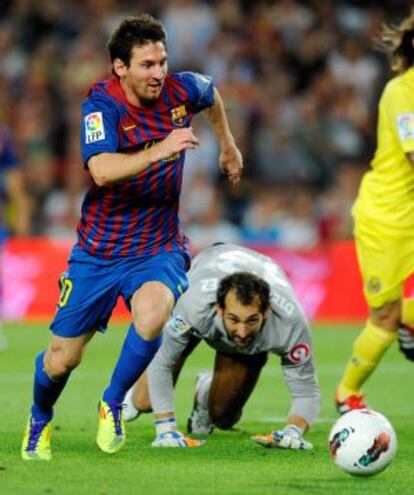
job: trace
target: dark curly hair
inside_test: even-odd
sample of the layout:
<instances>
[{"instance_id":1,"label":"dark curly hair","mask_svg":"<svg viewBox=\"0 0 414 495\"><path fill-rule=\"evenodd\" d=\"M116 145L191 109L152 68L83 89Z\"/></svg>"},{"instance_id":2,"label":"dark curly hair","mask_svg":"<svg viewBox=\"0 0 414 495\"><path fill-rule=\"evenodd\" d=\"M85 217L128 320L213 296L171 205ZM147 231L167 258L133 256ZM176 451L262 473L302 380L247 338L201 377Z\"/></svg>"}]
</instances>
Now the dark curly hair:
<instances>
[{"instance_id":1,"label":"dark curly hair","mask_svg":"<svg viewBox=\"0 0 414 495\"><path fill-rule=\"evenodd\" d=\"M270 302L270 288L267 282L251 273L245 272L237 272L223 278L220 282L217 292L217 302L220 308L224 309L225 305L225 298L230 290L234 290L237 298L242 305L248 305L252 303L257 295L260 300L260 308L261 312L265 312L269 308Z\"/></svg>"},{"instance_id":2,"label":"dark curly hair","mask_svg":"<svg viewBox=\"0 0 414 495\"><path fill-rule=\"evenodd\" d=\"M142 14L135 17L126 17L113 32L107 45L112 63L118 57L128 68L129 66L133 47L151 43L162 42L165 46L167 37L165 29L161 22L148 14Z\"/></svg>"}]
</instances>

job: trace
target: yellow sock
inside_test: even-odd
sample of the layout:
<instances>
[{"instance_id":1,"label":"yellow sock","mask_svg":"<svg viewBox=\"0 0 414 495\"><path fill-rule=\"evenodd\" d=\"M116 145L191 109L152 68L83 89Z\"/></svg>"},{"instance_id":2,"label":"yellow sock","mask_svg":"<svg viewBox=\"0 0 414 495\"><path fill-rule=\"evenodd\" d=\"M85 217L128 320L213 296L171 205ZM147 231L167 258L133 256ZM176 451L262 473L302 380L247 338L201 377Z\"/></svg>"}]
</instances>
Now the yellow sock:
<instances>
[{"instance_id":1,"label":"yellow sock","mask_svg":"<svg viewBox=\"0 0 414 495\"><path fill-rule=\"evenodd\" d=\"M361 395L360 389L362 385L376 367L384 353L397 338L397 333L385 330L375 325L369 319L363 330L353 344L352 355L349 361L341 381L337 390L337 399L343 400L350 395Z\"/></svg>"},{"instance_id":2,"label":"yellow sock","mask_svg":"<svg viewBox=\"0 0 414 495\"><path fill-rule=\"evenodd\" d=\"M414 327L414 299L412 298L404 298L402 301L402 315L401 319L404 324L406 324L411 327Z\"/></svg>"}]
</instances>

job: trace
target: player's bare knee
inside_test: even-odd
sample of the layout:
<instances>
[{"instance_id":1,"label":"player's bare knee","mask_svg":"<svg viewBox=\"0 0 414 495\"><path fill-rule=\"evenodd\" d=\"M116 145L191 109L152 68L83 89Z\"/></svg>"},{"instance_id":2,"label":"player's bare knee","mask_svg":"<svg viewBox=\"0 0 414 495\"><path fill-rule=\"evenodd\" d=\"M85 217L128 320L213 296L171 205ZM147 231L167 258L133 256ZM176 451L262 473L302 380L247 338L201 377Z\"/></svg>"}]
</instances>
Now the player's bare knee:
<instances>
[{"instance_id":1,"label":"player's bare knee","mask_svg":"<svg viewBox=\"0 0 414 495\"><path fill-rule=\"evenodd\" d=\"M135 397L134 400L134 405L137 410L142 413L148 413L152 412L152 407L150 402L147 398L139 397Z\"/></svg>"},{"instance_id":2,"label":"player's bare knee","mask_svg":"<svg viewBox=\"0 0 414 495\"><path fill-rule=\"evenodd\" d=\"M71 371L65 364L65 363L61 361L58 359L54 359L49 362L50 363L45 363L45 371L49 377L57 379L57 378L65 376Z\"/></svg>"},{"instance_id":3,"label":"player's bare knee","mask_svg":"<svg viewBox=\"0 0 414 495\"><path fill-rule=\"evenodd\" d=\"M213 424L218 428L222 430L227 430L232 428L237 422L238 418L237 418L233 416L219 416L212 418L212 420Z\"/></svg>"},{"instance_id":4,"label":"player's bare knee","mask_svg":"<svg viewBox=\"0 0 414 495\"><path fill-rule=\"evenodd\" d=\"M56 349L52 349L48 351L48 355L45 360L45 370L48 375L54 378L65 376L78 366L81 360L82 354L77 352L66 352L60 348Z\"/></svg>"},{"instance_id":5,"label":"player's bare knee","mask_svg":"<svg viewBox=\"0 0 414 495\"><path fill-rule=\"evenodd\" d=\"M396 302L388 303L379 308L375 308L371 309L371 319L374 324L386 330L394 331L398 328L401 317L401 306L399 301Z\"/></svg>"},{"instance_id":6,"label":"player's bare knee","mask_svg":"<svg viewBox=\"0 0 414 495\"><path fill-rule=\"evenodd\" d=\"M150 340L154 339L160 335L163 328L168 318L168 315L158 313L154 307L154 310L150 311L143 315L137 315L134 319L134 325L136 330L141 337L146 340Z\"/></svg>"},{"instance_id":7,"label":"player's bare knee","mask_svg":"<svg viewBox=\"0 0 414 495\"><path fill-rule=\"evenodd\" d=\"M74 369L80 364L82 357L82 353L74 353L72 354L66 355L64 359L64 364L66 367L68 371L72 371Z\"/></svg>"},{"instance_id":8,"label":"player's bare knee","mask_svg":"<svg viewBox=\"0 0 414 495\"><path fill-rule=\"evenodd\" d=\"M209 410L209 414L212 422L216 427L222 430L227 430L233 427L237 423L240 418L240 413L229 412L229 411L217 406L210 406Z\"/></svg>"}]
</instances>

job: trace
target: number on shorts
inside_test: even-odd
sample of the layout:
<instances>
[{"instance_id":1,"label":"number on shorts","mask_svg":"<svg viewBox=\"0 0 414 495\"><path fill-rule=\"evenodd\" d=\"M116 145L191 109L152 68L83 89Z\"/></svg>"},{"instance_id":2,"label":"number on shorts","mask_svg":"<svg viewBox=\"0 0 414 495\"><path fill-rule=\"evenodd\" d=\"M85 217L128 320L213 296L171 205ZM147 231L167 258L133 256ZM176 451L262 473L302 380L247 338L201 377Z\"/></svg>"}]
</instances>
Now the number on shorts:
<instances>
[{"instance_id":1,"label":"number on shorts","mask_svg":"<svg viewBox=\"0 0 414 495\"><path fill-rule=\"evenodd\" d=\"M71 293L72 292L73 284L71 280L63 275L60 280L59 286L60 285L61 290L59 299L58 304L59 307L64 307L67 303Z\"/></svg>"}]
</instances>

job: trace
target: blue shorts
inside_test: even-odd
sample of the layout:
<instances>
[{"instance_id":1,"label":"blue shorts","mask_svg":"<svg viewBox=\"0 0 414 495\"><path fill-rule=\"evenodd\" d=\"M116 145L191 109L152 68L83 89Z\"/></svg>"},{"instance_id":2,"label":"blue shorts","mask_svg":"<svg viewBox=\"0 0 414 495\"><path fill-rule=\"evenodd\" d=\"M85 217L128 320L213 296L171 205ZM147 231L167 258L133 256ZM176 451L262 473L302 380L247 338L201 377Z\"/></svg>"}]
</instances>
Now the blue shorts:
<instances>
[{"instance_id":1,"label":"blue shorts","mask_svg":"<svg viewBox=\"0 0 414 495\"><path fill-rule=\"evenodd\" d=\"M100 259L90 255L75 245L69 258L69 266L67 271L63 273L60 280L61 292L57 307L57 311L50 327L54 334L63 337L76 337L94 330L104 331L120 294L130 310L130 300L134 293L146 282L155 281L161 282L172 291L176 299L188 288L186 273L190 264L190 256L185 252L179 252L163 253L146 257L141 259L130 258L111 260Z\"/></svg>"}]
</instances>

